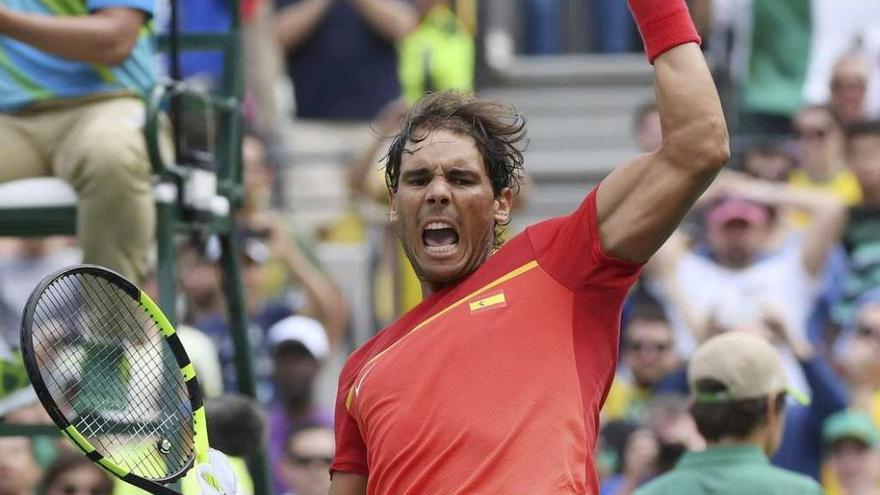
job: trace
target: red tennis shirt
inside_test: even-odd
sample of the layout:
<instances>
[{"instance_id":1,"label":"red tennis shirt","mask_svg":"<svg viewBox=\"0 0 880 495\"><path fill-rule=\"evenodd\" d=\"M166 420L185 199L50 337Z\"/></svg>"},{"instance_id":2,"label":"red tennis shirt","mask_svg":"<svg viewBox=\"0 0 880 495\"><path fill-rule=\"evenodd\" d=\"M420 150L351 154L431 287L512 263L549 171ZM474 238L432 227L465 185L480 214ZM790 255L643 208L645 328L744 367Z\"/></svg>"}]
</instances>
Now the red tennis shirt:
<instances>
[{"instance_id":1,"label":"red tennis shirt","mask_svg":"<svg viewBox=\"0 0 880 495\"><path fill-rule=\"evenodd\" d=\"M367 493L380 495L429 494L598 494L598 483L593 461L600 409L612 381L616 365L621 304L640 267L604 256L600 246L594 189L575 213L536 224L508 242L471 275L429 297L352 354L341 372L335 420L337 449L330 471L358 473L368 478Z\"/></svg>"}]
</instances>

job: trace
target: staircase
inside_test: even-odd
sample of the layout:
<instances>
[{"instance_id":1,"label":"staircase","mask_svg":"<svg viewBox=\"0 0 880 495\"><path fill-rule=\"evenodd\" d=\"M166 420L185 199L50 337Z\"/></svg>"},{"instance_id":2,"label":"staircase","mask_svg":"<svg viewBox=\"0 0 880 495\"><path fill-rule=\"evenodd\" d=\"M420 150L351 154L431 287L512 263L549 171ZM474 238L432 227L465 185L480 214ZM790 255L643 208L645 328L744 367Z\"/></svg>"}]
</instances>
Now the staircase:
<instances>
[{"instance_id":1,"label":"staircase","mask_svg":"<svg viewBox=\"0 0 880 495\"><path fill-rule=\"evenodd\" d=\"M600 56L517 57L505 68L496 70L497 80L492 87L481 91L482 96L513 104L527 118L530 143L525 154L527 171L533 181L530 200L525 210L517 213L514 219L514 231L540 220L572 211L583 199L591 187L617 166L635 156L637 152L632 143L632 114L638 106L653 98L652 69L641 55Z\"/></svg>"}]
</instances>

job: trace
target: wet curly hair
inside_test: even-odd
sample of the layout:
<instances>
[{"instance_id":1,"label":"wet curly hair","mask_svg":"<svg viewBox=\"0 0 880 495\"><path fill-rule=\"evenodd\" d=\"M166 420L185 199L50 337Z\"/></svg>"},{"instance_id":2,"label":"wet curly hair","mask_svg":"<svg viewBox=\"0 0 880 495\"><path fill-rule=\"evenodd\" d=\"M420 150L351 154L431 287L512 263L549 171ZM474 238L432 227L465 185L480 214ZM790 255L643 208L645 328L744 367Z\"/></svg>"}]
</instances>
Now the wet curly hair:
<instances>
[{"instance_id":1,"label":"wet curly hair","mask_svg":"<svg viewBox=\"0 0 880 495\"><path fill-rule=\"evenodd\" d=\"M410 110L404 119L400 132L391 138L391 144L385 159L385 178L387 187L394 193L398 189L403 153L414 153L416 149L407 147L421 144L433 130L443 129L472 138L482 158L496 198L505 187L511 189L516 195L523 180L523 153L527 144L526 135L526 118L511 105L479 99L470 94L456 91L443 91L426 95ZM496 224L494 246L500 246L504 227L509 221L502 224Z\"/></svg>"}]
</instances>

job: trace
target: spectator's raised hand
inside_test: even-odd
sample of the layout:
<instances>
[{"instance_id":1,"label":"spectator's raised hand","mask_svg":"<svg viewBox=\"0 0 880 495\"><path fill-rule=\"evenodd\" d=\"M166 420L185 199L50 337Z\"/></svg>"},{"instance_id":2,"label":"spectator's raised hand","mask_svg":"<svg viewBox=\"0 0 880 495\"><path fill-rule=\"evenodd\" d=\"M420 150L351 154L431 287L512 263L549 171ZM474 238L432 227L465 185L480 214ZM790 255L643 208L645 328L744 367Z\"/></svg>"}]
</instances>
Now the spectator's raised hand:
<instances>
[{"instance_id":1,"label":"spectator's raised hand","mask_svg":"<svg viewBox=\"0 0 880 495\"><path fill-rule=\"evenodd\" d=\"M779 187L783 187L765 180L752 177L742 173L725 171L721 180L721 188L724 196L730 196L758 203L767 204L776 204L778 200L775 195Z\"/></svg>"},{"instance_id":2,"label":"spectator's raised hand","mask_svg":"<svg viewBox=\"0 0 880 495\"><path fill-rule=\"evenodd\" d=\"M745 174L725 169L719 173L715 180L697 200L694 207L701 207L712 203L722 198L735 195L737 191L747 189L749 185L762 182Z\"/></svg>"},{"instance_id":3,"label":"spectator's raised hand","mask_svg":"<svg viewBox=\"0 0 880 495\"><path fill-rule=\"evenodd\" d=\"M397 42L417 27L419 20L419 11L409 2L401 0L348 0L350 4L356 8L376 34L393 42Z\"/></svg>"},{"instance_id":4,"label":"spectator's raised hand","mask_svg":"<svg viewBox=\"0 0 880 495\"><path fill-rule=\"evenodd\" d=\"M789 348L798 360L805 361L813 357L815 350L811 343L807 340L803 334L793 330L791 326L787 321L781 308L778 303L766 303L762 309L762 315L761 319L764 326L775 340Z\"/></svg>"}]
</instances>

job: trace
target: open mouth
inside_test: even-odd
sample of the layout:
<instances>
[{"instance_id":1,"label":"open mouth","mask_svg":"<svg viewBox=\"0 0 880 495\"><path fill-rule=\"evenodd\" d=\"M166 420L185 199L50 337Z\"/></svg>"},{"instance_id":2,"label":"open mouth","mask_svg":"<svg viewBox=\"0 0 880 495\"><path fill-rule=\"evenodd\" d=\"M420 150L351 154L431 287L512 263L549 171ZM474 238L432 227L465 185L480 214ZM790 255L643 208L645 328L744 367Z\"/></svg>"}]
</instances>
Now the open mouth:
<instances>
[{"instance_id":1,"label":"open mouth","mask_svg":"<svg viewBox=\"0 0 880 495\"><path fill-rule=\"evenodd\" d=\"M427 252L432 255L441 255L450 254L457 249L459 239L459 235L453 226L445 222L438 221L429 223L424 229L422 236L424 245Z\"/></svg>"}]
</instances>

